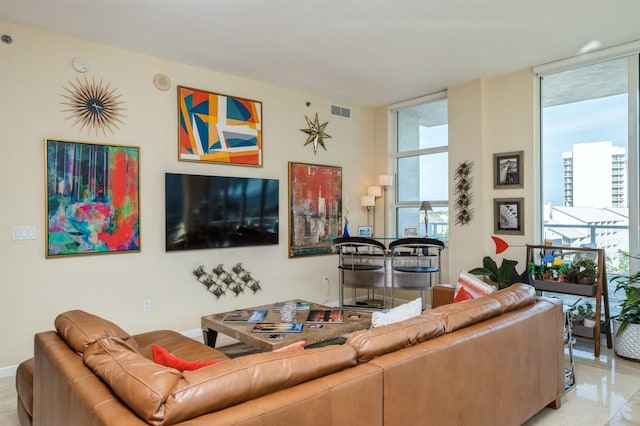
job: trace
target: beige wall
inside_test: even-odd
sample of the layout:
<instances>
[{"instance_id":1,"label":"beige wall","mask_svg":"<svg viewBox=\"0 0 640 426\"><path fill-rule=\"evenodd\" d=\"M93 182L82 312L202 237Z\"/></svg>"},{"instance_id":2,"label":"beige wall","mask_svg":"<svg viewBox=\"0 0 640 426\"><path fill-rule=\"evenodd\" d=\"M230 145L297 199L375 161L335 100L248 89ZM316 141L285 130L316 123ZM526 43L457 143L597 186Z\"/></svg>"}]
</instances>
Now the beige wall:
<instances>
[{"instance_id":1,"label":"beige wall","mask_svg":"<svg viewBox=\"0 0 640 426\"><path fill-rule=\"evenodd\" d=\"M474 215L469 225L457 225L451 220L450 236L449 275L454 278L462 271L481 266L483 256L491 256L499 265L503 257L519 261L518 272L524 271L526 255L524 245L535 240L534 223L534 195L538 190L539 185L534 179L534 164L536 134L535 125L535 78L530 68L502 76L476 80L453 87L448 89L449 111L449 130L450 208L453 212L455 196L453 184L453 171L462 161L473 161L472 186ZM510 249L499 255L495 255L495 245L490 237L494 235L493 202L494 198L509 198L524 197L525 236L498 235L510 245ZM524 189L493 189L493 154L498 153L524 150Z\"/></svg>"},{"instance_id":2,"label":"beige wall","mask_svg":"<svg viewBox=\"0 0 640 426\"><path fill-rule=\"evenodd\" d=\"M335 255L292 259L287 258L287 161L343 166L343 196L350 211L349 218L352 232L366 222L366 211L359 206L359 198L388 168L387 158L389 125L386 108L371 109L352 105L352 120L329 117L329 104L343 101L287 89L18 26L0 21L0 32L13 36L13 45L0 45L0 121L0 140L5 152L0 158L0 260L0 332L4 340L0 356L0 374L31 355L33 333L50 328L56 315L64 310L80 308L110 318L132 333L163 327L179 330L198 329L200 315L295 297L325 302L337 300L338 279ZM450 127L450 171L464 160L474 161L474 218L469 226L452 226L444 275L456 278L460 270L478 266L483 255L493 254L492 197L525 196L529 201L532 193L533 101L533 77L529 69L504 76L473 81L449 89ZM141 253L50 259L44 258L44 138L141 146ZM167 254L164 249L164 172L272 178L280 179L280 244L274 247L204 250ZM176 84L263 101L264 129L264 168L253 168L177 162ZM105 136L88 135L70 124L61 104L63 87L78 75L71 67L72 58L82 56L90 62L90 73L108 81L124 96L127 117L121 129ZM197 266L231 265L240 261L261 283L263 290L255 294L226 295L218 300L197 283L190 272ZM491 182L493 152L525 150L525 189L494 192ZM303 116L318 113L320 120L329 120L327 152L304 147L305 135L298 130L307 126ZM36 241L12 241L11 232L14 225L36 225ZM504 238L514 245L521 245L530 238L532 226L532 202L525 202L527 237ZM156 91L151 81L156 73L166 73L174 84L169 92ZM516 246L504 254L509 258L522 259L525 252ZM143 312L143 299L152 299L152 312ZM329 289L322 285L322 276L330 277ZM382 208L377 209L377 224L382 224Z\"/></svg>"},{"instance_id":3,"label":"beige wall","mask_svg":"<svg viewBox=\"0 0 640 426\"><path fill-rule=\"evenodd\" d=\"M0 260L0 333L3 343L0 352L0 370L30 356L34 332L52 328L55 315L69 309L84 309L113 320L132 333L162 327L183 330L197 329L204 314L296 297L323 302L337 300L337 261L335 255L289 259L287 255L287 161L343 166L343 195L351 211L349 218L352 227L366 223L366 215L359 205L359 198L368 182L380 173L370 173L373 157L373 109L351 105L353 118L349 120L329 116L329 104L343 102L155 58L0 22L0 32L13 36L13 45L0 44L0 140L4 153L0 158ZM82 141L141 146L141 253L44 259L44 137ZM280 180L280 245L267 247L203 250L166 254L164 247L164 172L275 178ZM264 167L258 168L177 162L177 139L176 84L263 101L264 122ZM110 82L124 96L126 120L120 129L105 136L80 132L66 117L61 104L63 88L78 75L70 65L75 56L85 57L90 64L89 73ZM263 290L255 294L227 295L218 300L193 278L192 270L200 264L209 268L221 263L228 267L240 261L261 284ZM303 146L307 136L298 129L307 127L305 115L313 116L317 111L321 121L329 121L326 131L333 137L326 140L327 151L320 149L315 156L311 146ZM32 241L12 241L12 227L16 225L36 225L37 239ZM168 74L174 86L167 92L158 91L152 84L153 76L159 72ZM144 298L152 299L152 312L143 312ZM330 278L329 290L321 284L324 275Z\"/></svg>"}]
</instances>

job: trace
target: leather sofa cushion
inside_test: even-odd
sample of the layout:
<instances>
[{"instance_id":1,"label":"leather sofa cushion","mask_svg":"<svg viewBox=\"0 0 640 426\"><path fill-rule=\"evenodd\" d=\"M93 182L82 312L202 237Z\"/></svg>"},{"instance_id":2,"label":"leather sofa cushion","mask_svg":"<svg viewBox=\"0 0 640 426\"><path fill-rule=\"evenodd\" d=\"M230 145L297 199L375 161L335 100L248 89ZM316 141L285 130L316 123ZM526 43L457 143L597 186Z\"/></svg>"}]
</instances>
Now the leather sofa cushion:
<instances>
[{"instance_id":1,"label":"leather sofa cushion","mask_svg":"<svg viewBox=\"0 0 640 426\"><path fill-rule=\"evenodd\" d=\"M499 302L503 313L515 310L535 303L536 297L536 292L534 287L528 284L522 283L516 283L505 289L495 292L488 296L489 297Z\"/></svg>"},{"instance_id":2,"label":"leather sofa cushion","mask_svg":"<svg viewBox=\"0 0 640 426\"><path fill-rule=\"evenodd\" d=\"M201 361L206 360L223 361L230 358L220 351L203 344L180 333L170 330L156 330L139 334L132 336L135 340L138 346L138 351L148 359L152 359L152 353L150 345L155 344L166 349L174 355L181 358L192 361Z\"/></svg>"},{"instance_id":3,"label":"leather sofa cushion","mask_svg":"<svg viewBox=\"0 0 640 426\"><path fill-rule=\"evenodd\" d=\"M122 339L115 337L105 337L97 340L84 351L83 361L98 376L139 416L148 423L154 425L164 424L165 412L165 401L182 376L177 370L159 365L144 357Z\"/></svg>"},{"instance_id":4,"label":"leather sofa cushion","mask_svg":"<svg viewBox=\"0 0 640 426\"><path fill-rule=\"evenodd\" d=\"M359 363L364 363L378 356L420 343L438 336L444 334L444 326L440 320L422 315L399 322L378 327L373 329L360 331L353 334L347 339L346 344L354 347L357 353Z\"/></svg>"},{"instance_id":5,"label":"leather sofa cushion","mask_svg":"<svg viewBox=\"0 0 640 426\"><path fill-rule=\"evenodd\" d=\"M129 343L132 347L137 349L137 345L134 339L126 332L114 323L94 315L81 310L73 310L58 315L55 321L55 327L58 333L67 344L80 354L84 353L85 349L91 345L99 339L106 337L117 337Z\"/></svg>"},{"instance_id":6,"label":"leather sofa cushion","mask_svg":"<svg viewBox=\"0 0 640 426\"><path fill-rule=\"evenodd\" d=\"M489 295L453 304L441 306L435 309L425 311L422 316L426 316L439 319L443 324L445 329L445 333L450 333L457 330L494 317L506 312L517 309L523 306L529 305L535 303L535 289L527 284L515 284L507 288L495 292Z\"/></svg>"},{"instance_id":7,"label":"leather sofa cushion","mask_svg":"<svg viewBox=\"0 0 640 426\"><path fill-rule=\"evenodd\" d=\"M259 353L236 358L197 370L183 372L183 377L176 386L166 404L166 424L173 424L211 412L216 411L318 378L352 367L356 365L356 354L354 349L347 345L332 345L323 347L295 351Z\"/></svg>"}]
</instances>

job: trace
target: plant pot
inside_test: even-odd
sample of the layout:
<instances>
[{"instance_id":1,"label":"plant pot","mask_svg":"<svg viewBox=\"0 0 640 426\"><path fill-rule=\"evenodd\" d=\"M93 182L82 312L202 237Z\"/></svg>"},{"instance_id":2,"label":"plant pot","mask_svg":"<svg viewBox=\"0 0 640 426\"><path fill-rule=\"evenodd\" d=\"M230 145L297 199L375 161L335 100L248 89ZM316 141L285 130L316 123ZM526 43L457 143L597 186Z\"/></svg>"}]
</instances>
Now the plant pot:
<instances>
[{"instance_id":1,"label":"plant pot","mask_svg":"<svg viewBox=\"0 0 640 426\"><path fill-rule=\"evenodd\" d=\"M581 278L577 280L578 285L579 284L583 284L590 285L595 283L595 279L593 278Z\"/></svg>"},{"instance_id":2,"label":"plant pot","mask_svg":"<svg viewBox=\"0 0 640 426\"><path fill-rule=\"evenodd\" d=\"M613 320L614 328L613 332L614 336L614 350L616 354L622 357L636 360L640 360L640 324L629 324L620 336L616 336L618 329L622 323L616 319Z\"/></svg>"},{"instance_id":3,"label":"plant pot","mask_svg":"<svg viewBox=\"0 0 640 426\"><path fill-rule=\"evenodd\" d=\"M567 274L560 274L558 277L557 282L560 283L566 283L567 281Z\"/></svg>"},{"instance_id":4,"label":"plant pot","mask_svg":"<svg viewBox=\"0 0 640 426\"><path fill-rule=\"evenodd\" d=\"M579 325L583 325L584 321L584 317L580 315L576 314L572 316L571 320L571 324L574 326Z\"/></svg>"},{"instance_id":5,"label":"plant pot","mask_svg":"<svg viewBox=\"0 0 640 426\"><path fill-rule=\"evenodd\" d=\"M585 327L594 328L596 324L595 318L591 318L585 317L584 320L583 324Z\"/></svg>"}]
</instances>

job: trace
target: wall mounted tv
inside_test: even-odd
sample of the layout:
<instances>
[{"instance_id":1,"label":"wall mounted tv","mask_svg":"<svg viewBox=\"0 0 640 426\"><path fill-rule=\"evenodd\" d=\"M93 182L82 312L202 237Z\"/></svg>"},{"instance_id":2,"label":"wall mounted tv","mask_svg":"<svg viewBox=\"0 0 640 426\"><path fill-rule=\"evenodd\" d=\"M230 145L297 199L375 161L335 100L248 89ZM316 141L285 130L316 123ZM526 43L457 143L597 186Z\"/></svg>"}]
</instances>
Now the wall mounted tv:
<instances>
[{"instance_id":1,"label":"wall mounted tv","mask_svg":"<svg viewBox=\"0 0 640 426\"><path fill-rule=\"evenodd\" d=\"M279 181L275 179L245 178L193 175L165 173L165 184L166 251L170 251L278 244L279 212Z\"/></svg>"}]
</instances>

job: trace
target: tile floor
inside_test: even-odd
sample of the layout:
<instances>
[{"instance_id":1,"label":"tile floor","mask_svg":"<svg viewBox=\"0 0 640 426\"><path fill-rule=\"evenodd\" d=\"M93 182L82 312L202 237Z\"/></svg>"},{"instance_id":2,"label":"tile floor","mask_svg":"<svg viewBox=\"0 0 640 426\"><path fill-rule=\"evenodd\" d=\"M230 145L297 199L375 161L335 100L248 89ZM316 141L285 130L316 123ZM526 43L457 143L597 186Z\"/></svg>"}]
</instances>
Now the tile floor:
<instances>
[{"instance_id":1,"label":"tile floor","mask_svg":"<svg viewBox=\"0 0 640 426\"><path fill-rule=\"evenodd\" d=\"M626 360L614 355L612 350L607 349L603 338L601 355L598 359L594 358L591 343L578 340L574 350L576 369L576 387L569 391L562 399L562 407L558 410L546 408L525 423L526 426L542 425L557 426L603 426L640 425L640 362ZM19 426L16 414L16 396L13 376L0 379L0 426Z\"/></svg>"}]
</instances>

